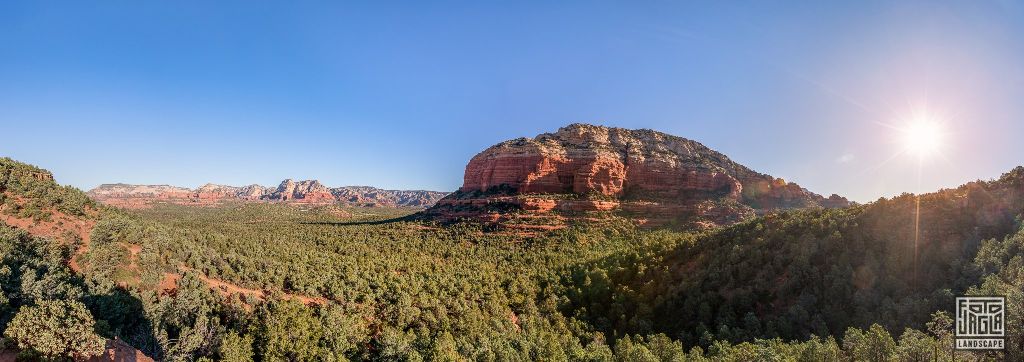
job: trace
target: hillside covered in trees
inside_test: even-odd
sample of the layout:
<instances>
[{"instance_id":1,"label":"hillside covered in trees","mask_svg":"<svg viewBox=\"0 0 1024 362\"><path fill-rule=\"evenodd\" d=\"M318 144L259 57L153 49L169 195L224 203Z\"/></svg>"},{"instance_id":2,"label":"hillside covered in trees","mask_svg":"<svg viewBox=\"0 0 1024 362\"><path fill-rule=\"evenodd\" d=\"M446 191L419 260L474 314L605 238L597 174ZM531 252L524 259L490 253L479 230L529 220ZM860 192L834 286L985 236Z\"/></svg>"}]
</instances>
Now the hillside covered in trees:
<instances>
[{"instance_id":1,"label":"hillside covered in trees","mask_svg":"<svg viewBox=\"0 0 1024 362\"><path fill-rule=\"evenodd\" d=\"M119 339L156 360L299 361L361 360L426 361L494 361L875 360L932 361L981 357L1012 360L1024 359L1024 337L1020 333L1024 234L1020 231L1024 197L1024 167L999 178L921 196L921 230L916 246L913 227L918 197L911 194L848 208L777 212L727 227L698 232L638 229L629 222L583 225L529 235L488 231L476 224L445 225L401 220L411 210L320 206L303 208L268 203L205 208L169 205L131 212L96 205L76 189L59 186L46 171L8 159L0 159L0 192L3 196L0 280L0 323L4 350L25 359L78 359L102 353L104 343ZM973 355L952 350L952 298L960 294L1008 295L1008 349L1003 353ZM77 225L90 226L84 236Z\"/></svg>"}]
</instances>

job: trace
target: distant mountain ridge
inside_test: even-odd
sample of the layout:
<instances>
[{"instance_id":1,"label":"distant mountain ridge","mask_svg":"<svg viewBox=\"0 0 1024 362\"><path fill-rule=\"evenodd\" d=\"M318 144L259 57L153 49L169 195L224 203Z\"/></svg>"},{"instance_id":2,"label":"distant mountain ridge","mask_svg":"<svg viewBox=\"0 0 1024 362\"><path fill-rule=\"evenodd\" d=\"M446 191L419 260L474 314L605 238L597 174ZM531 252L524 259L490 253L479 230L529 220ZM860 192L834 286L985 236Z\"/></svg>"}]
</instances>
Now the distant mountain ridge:
<instances>
[{"instance_id":1,"label":"distant mountain ridge","mask_svg":"<svg viewBox=\"0 0 1024 362\"><path fill-rule=\"evenodd\" d=\"M356 206L409 207L429 207L449 193L445 192L418 190L388 190L365 186L328 187L316 180L295 181L287 178L276 187L270 187L254 184L243 186L233 186L208 183L196 189L167 185L103 184L87 192L90 198L107 205L129 208L139 208L148 207L156 203L164 203L190 205L215 205L226 202L274 202L312 204L330 204L339 203Z\"/></svg>"}]
</instances>

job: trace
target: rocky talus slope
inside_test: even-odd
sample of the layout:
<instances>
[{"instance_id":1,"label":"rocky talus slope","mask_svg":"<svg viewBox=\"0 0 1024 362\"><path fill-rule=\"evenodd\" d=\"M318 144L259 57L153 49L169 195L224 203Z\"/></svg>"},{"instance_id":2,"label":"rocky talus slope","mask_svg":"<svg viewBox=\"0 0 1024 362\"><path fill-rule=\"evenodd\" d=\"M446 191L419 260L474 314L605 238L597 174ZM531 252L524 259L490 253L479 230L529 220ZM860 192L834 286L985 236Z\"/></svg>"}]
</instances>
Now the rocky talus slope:
<instances>
[{"instance_id":1,"label":"rocky talus slope","mask_svg":"<svg viewBox=\"0 0 1024 362\"><path fill-rule=\"evenodd\" d=\"M207 184L195 189L163 185L104 184L89 191L88 195L95 200L108 205L129 208L148 207L156 203L164 203L194 205L216 205L228 202L274 202L316 204L333 204L338 203L355 206L408 207L429 207L448 193L443 192L416 190L386 190L364 186L353 186L330 188L315 180L295 181L288 178L275 188L260 186L255 184L241 187L211 184Z\"/></svg>"},{"instance_id":2,"label":"rocky talus slope","mask_svg":"<svg viewBox=\"0 0 1024 362\"><path fill-rule=\"evenodd\" d=\"M772 210L797 208L846 207L851 202L837 195L826 198L787 181L754 171L697 142L651 130L633 130L573 123L552 133L506 141L489 148L474 157L466 167L463 186L420 215L426 218L446 222L461 220L474 220L498 224L514 224L518 227L543 229L562 227L568 219L589 220L609 215L626 217L642 225L658 226L669 225L691 228L706 228L735 223Z\"/></svg>"}]
</instances>

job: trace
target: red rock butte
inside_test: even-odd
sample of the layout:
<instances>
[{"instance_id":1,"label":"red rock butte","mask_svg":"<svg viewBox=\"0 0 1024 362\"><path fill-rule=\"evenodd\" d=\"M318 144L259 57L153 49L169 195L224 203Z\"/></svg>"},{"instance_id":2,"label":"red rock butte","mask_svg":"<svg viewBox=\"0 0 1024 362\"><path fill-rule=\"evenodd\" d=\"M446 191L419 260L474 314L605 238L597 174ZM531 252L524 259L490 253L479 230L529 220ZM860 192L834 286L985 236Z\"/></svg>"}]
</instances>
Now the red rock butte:
<instances>
[{"instance_id":1,"label":"red rock butte","mask_svg":"<svg viewBox=\"0 0 1024 362\"><path fill-rule=\"evenodd\" d=\"M758 214L780 209L834 207L849 206L847 199L834 195L826 198L778 178L756 172L695 141L650 130L633 130L573 123L553 133L501 142L474 156L466 167L463 186L423 213L424 217L445 222L472 220L498 224L513 224L519 228L549 229L564 226L566 220L600 220L602 215L626 217L641 225L658 226L667 225L691 228L706 228L735 223Z\"/></svg>"}]
</instances>

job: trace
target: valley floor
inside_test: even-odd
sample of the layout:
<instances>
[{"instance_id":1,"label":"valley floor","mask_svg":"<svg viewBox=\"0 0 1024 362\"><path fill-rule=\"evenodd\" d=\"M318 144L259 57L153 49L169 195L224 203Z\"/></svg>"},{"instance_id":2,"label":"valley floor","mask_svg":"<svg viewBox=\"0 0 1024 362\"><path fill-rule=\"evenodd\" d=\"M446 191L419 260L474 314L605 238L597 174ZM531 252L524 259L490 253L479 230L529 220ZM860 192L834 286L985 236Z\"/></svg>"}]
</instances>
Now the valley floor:
<instances>
[{"instance_id":1,"label":"valley floor","mask_svg":"<svg viewBox=\"0 0 1024 362\"><path fill-rule=\"evenodd\" d=\"M921 212L916 216L917 197L909 195L842 209L812 209L771 213L726 227L697 232L638 228L629 221L571 225L562 229L513 234L475 223L438 224L405 217L420 209L288 205L260 203L204 207L166 205L131 211L99 206L74 189L61 187L30 166L14 164L0 198L0 290L0 326L5 327L3 349L33 356L90 356L101 352L104 341L118 340L157 360L461 360L651 361L658 360L946 360L981 357L1012 360L1024 356L1024 340L1019 329L1008 329L1006 352L986 355L952 351L951 314L956 295L1006 295L1011 301L1024 299L1022 212L1024 208L1024 167L994 180L920 196ZM80 329L64 350L43 352L56 336L45 331ZM57 313L48 329L26 325L41 313ZM1022 326L1020 303L1008 304L1008 324ZM913 219L921 218L920 245L913 244Z\"/></svg>"}]
</instances>

